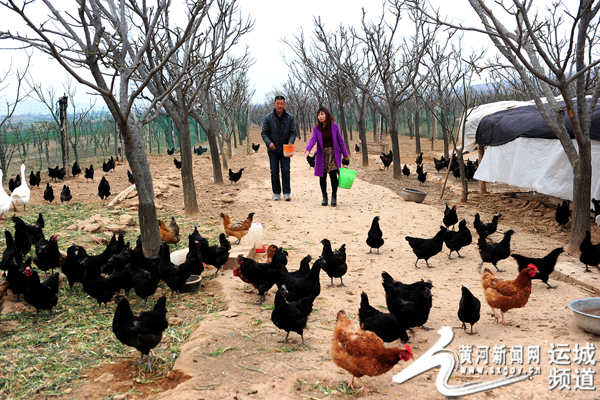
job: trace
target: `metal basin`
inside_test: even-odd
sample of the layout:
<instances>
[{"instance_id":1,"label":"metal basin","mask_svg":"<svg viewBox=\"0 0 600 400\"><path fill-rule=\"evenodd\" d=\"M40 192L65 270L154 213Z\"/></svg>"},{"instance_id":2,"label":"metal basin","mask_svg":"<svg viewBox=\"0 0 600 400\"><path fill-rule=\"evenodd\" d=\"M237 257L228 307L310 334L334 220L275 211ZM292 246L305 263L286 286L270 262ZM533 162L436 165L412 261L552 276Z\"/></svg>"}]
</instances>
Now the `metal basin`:
<instances>
[{"instance_id":1,"label":"metal basin","mask_svg":"<svg viewBox=\"0 0 600 400\"><path fill-rule=\"evenodd\" d=\"M573 312L574 318L577 324L586 331L600 336L600 316L587 313L589 310L600 309L600 297L596 297L594 298L589 298L576 300L569 303L568 306Z\"/></svg>"}]
</instances>

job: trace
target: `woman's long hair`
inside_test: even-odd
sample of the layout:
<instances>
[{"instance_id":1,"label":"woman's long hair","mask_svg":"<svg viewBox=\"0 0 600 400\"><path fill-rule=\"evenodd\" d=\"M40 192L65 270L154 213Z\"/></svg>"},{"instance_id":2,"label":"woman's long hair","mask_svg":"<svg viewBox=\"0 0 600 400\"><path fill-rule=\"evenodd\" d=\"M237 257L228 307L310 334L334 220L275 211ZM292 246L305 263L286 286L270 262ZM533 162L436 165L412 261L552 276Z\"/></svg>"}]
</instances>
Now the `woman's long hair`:
<instances>
[{"instance_id":1,"label":"woman's long hair","mask_svg":"<svg viewBox=\"0 0 600 400\"><path fill-rule=\"evenodd\" d=\"M317 119L317 125L320 131L323 132L327 129L330 128L331 123L335 122L335 117L331 114L327 108L323 106L321 106L317 111L317 115L322 112L326 115L326 119L324 123L322 123Z\"/></svg>"}]
</instances>

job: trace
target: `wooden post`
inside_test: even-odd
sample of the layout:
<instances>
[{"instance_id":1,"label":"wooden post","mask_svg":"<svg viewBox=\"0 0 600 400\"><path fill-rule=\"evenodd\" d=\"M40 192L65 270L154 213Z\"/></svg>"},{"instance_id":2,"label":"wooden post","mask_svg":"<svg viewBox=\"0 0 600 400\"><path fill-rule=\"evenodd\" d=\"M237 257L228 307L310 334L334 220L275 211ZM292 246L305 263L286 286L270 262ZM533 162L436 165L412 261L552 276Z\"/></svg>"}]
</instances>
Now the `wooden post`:
<instances>
[{"instance_id":1,"label":"wooden post","mask_svg":"<svg viewBox=\"0 0 600 400\"><path fill-rule=\"evenodd\" d=\"M62 163L67 173L67 177L71 176L70 175L69 162L69 152L68 129L67 106L68 98L65 92L64 97L60 97L58 101L59 105L60 129L61 139L62 159ZM22 177L23 179L26 177Z\"/></svg>"},{"instance_id":2,"label":"wooden post","mask_svg":"<svg viewBox=\"0 0 600 400\"><path fill-rule=\"evenodd\" d=\"M479 192L480 194L484 194L487 193L486 188L486 182L481 180L479 180ZM479 165L481 165L481 163L485 150L483 146L479 145L478 148L478 155Z\"/></svg>"}]
</instances>

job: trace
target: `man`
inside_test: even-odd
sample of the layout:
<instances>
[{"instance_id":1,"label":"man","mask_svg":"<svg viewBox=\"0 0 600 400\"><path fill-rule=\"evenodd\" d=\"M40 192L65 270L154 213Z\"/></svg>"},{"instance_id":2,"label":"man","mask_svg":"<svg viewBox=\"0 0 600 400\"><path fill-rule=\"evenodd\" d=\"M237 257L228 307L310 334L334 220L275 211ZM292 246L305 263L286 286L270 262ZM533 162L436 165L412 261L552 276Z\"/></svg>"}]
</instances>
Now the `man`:
<instances>
[{"instance_id":1,"label":"man","mask_svg":"<svg viewBox=\"0 0 600 400\"><path fill-rule=\"evenodd\" d=\"M284 96L275 96L274 111L266 115L264 119L261 135L267 147L270 163L271 179L273 195L273 200L280 200L283 185L283 194L286 201L291 201L290 172L290 158L283 155L283 145L288 144L293 145L296 137L296 124L293 116L285 111L286 102ZM281 169L281 184L279 177Z\"/></svg>"}]
</instances>

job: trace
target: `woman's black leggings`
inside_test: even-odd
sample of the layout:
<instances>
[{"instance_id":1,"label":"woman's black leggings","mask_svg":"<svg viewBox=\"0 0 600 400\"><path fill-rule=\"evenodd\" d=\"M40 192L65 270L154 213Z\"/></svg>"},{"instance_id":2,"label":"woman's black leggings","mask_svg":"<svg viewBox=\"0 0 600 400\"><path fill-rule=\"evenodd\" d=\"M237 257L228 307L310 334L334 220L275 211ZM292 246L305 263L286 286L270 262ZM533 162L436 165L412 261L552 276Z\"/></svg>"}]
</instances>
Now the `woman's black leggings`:
<instances>
[{"instance_id":1,"label":"woman's black leggings","mask_svg":"<svg viewBox=\"0 0 600 400\"><path fill-rule=\"evenodd\" d=\"M336 194L337 193L338 183L338 170L333 170L335 171L330 171L329 174L331 182L332 190L332 194ZM327 175L322 176L324 177L320 177L320 186L324 197L327 193L327 186L326 181Z\"/></svg>"}]
</instances>

